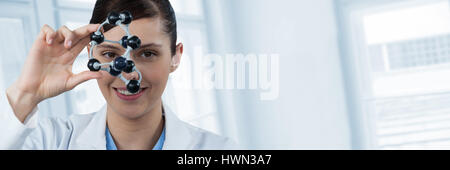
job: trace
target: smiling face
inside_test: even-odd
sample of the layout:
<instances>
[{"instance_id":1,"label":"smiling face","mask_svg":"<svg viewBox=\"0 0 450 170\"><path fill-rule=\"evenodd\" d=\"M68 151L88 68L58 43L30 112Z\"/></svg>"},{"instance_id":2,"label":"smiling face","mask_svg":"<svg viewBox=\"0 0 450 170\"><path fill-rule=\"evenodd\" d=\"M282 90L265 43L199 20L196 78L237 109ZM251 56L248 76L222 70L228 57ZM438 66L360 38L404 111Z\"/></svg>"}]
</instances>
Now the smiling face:
<instances>
[{"instance_id":1,"label":"smiling face","mask_svg":"<svg viewBox=\"0 0 450 170\"><path fill-rule=\"evenodd\" d=\"M169 74L175 70L180 60L182 49L182 44L177 45L176 55L172 56L169 35L162 30L163 26L159 18L144 18L133 21L129 26L129 30L132 35L135 35L141 39L142 43L141 48L131 51L131 58L134 62L137 68L142 74L142 80L139 93L134 95L126 94L126 84L117 77L112 76L107 72L101 70L102 78L97 80L101 91L108 104L108 109L120 115L129 119L137 119L157 108L161 106L161 97L167 82ZM93 48L93 56L102 63L110 62L116 57L123 55L125 50L121 45L113 43L105 42ZM105 39L112 40L120 40L126 33L119 27L115 27L105 33ZM139 79L138 74L134 72L132 73L121 73L127 80L135 79Z\"/></svg>"}]
</instances>

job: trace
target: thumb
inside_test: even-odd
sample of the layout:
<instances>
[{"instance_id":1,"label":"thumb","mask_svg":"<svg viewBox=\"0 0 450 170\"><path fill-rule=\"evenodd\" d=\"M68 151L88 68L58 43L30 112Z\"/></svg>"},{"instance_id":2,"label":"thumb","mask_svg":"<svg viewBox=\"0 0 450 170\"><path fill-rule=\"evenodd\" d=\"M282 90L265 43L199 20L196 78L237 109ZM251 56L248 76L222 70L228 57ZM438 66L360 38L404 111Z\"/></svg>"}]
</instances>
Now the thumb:
<instances>
[{"instance_id":1,"label":"thumb","mask_svg":"<svg viewBox=\"0 0 450 170\"><path fill-rule=\"evenodd\" d=\"M78 74L72 75L73 76L69 78L66 84L66 89L71 90L80 84L92 79L97 79L101 78L101 73L99 72L84 71L84 72Z\"/></svg>"}]
</instances>

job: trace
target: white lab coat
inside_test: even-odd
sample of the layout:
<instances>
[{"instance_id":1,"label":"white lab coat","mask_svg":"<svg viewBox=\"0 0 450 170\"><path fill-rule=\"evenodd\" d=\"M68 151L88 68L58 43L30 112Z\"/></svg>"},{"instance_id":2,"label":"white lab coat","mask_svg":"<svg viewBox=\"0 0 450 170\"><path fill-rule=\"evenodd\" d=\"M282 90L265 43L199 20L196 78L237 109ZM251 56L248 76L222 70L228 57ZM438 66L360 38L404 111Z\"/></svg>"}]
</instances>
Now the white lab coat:
<instances>
[{"instance_id":1,"label":"white lab coat","mask_svg":"<svg viewBox=\"0 0 450 170\"><path fill-rule=\"evenodd\" d=\"M1 105L6 107L0 108L0 149L26 149L49 150L106 150L105 132L106 124L106 105L99 111L94 113L85 115L77 114L72 115L68 120L64 120L57 118L38 118L37 114L38 110L34 109L32 113L27 118L25 123L21 123L17 118L13 112L4 93L0 93L0 99ZM163 150L198 150L211 149L215 150L230 149L238 149L236 144L231 140L193 126L180 120L176 116L168 107L164 106L165 124L166 132L165 141L163 145Z\"/></svg>"}]
</instances>

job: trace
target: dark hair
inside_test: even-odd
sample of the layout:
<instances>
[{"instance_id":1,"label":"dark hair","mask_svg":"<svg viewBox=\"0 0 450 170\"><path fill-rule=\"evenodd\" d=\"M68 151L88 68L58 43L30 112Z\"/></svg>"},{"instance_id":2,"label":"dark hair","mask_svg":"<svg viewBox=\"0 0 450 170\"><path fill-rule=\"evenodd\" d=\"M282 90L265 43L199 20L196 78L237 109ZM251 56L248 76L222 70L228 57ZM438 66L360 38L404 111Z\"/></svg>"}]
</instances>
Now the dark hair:
<instances>
[{"instance_id":1,"label":"dark hair","mask_svg":"<svg viewBox=\"0 0 450 170\"><path fill-rule=\"evenodd\" d=\"M177 31L177 26L175 13L169 0L97 0L96 2L90 22L90 24L99 24L106 20L108 13L112 12L112 11L116 12L129 11L132 15L134 20L137 19L150 17L149 18L159 17L163 24L163 31L169 35L172 55L174 55L176 51ZM105 32L113 28L114 26L107 23L104 27Z\"/></svg>"}]
</instances>

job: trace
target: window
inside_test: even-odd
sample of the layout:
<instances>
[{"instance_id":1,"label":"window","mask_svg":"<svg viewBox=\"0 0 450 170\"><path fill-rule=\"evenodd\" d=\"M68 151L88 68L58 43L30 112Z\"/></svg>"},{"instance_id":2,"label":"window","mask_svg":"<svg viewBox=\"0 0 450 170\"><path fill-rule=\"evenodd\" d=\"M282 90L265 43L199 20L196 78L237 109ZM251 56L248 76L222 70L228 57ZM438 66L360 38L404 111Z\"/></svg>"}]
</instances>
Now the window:
<instances>
[{"instance_id":1,"label":"window","mask_svg":"<svg viewBox=\"0 0 450 170\"><path fill-rule=\"evenodd\" d=\"M411 1L379 1L384 3L377 3L366 1L360 2L349 11L350 23L349 29L353 32L345 38L352 39L349 48L356 64L356 81L360 86L357 99L363 106L358 114L364 114L367 120L363 126L368 129L371 147L378 149L450 149L450 17L449 0L413 0Z\"/></svg>"}]
</instances>

